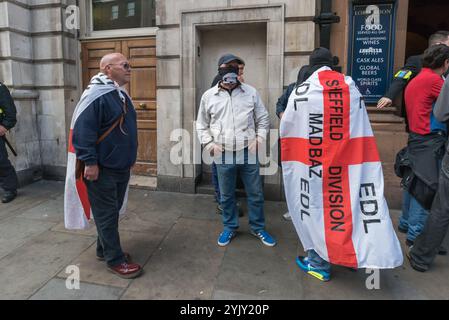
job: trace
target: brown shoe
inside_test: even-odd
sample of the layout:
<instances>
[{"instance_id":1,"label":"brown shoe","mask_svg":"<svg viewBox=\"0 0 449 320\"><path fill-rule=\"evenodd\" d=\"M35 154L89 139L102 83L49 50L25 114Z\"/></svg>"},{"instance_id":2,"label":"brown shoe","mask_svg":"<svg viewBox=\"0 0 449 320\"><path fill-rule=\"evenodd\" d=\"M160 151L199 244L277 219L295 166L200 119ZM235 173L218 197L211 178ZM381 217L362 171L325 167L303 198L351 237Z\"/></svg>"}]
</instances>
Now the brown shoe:
<instances>
[{"instance_id":1,"label":"brown shoe","mask_svg":"<svg viewBox=\"0 0 449 320\"><path fill-rule=\"evenodd\" d=\"M129 253L125 252L123 252L123 253L125 257L126 262L131 263L132 261L131 255ZM97 260L102 261L106 260L105 259L104 257L100 256L96 256Z\"/></svg>"},{"instance_id":2,"label":"brown shoe","mask_svg":"<svg viewBox=\"0 0 449 320\"><path fill-rule=\"evenodd\" d=\"M116 274L121 278L130 279L138 277L142 272L142 267L138 264L131 263L131 264L125 262L116 266L110 267L108 267L108 270Z\"/></svg>"}]
</instances>

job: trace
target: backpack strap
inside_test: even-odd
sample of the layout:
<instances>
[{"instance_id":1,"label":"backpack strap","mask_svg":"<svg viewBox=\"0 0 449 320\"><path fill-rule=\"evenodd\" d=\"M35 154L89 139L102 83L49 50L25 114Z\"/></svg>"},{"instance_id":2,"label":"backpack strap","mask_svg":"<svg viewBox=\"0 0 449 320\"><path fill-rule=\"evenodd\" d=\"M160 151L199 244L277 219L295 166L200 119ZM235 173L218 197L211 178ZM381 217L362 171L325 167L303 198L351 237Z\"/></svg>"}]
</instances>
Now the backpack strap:
<instances>
[{"instance_id":1,"label":"backpack strap","mask_svg":"<svg viewBox=\"0 0 449 320\"><path fill-rule=\"evenodd\" d=\"M97 140L96 144L98 144L102 142L117 126L118 124L123 122L124 117L122 114L105 133Z\"/></svg>"},{"instance_id":2,"label":"backpack strap","mask_svg":"<svg viewBox=\"0 0 449 320\"><path fill-rule=\"evenodd\" d=\"M123 114L119 117L107 131L97 140L96 144L98 144L102 142L117 126L118 125L120 124L120 128L122 126L124 119L124 115L125 113L126 115L127 109L126 99L125 97L124 106L124 114ZM122 132L124 131L121 128Z\"/></svg>"}]
</instances>

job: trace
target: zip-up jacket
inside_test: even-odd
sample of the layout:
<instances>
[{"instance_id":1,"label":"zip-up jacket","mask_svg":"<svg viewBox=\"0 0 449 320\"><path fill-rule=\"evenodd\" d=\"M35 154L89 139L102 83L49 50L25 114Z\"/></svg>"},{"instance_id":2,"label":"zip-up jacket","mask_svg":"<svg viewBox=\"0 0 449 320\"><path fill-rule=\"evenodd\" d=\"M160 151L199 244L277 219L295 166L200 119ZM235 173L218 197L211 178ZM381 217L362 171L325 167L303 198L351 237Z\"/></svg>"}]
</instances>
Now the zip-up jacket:
<instances>
[{"instance_id":1,"label":"zip-up jacket","mask_svg":"<svg viewBox=\"0 0 449 320\"><path fill-rule=\"evenodd\" d=\"M268 113L257 90L249 85L243 83L237 87L230 93L226 90L221 88L218 84L205 92L202 97L197 117L196 128L199 139L202 144L207 145L213 142L222 146L227 150L237 151L243 149L248 146L249 142L253 140L258 136L265 140L270 126Z\"/></svg>"},{"instance_id":2,"label":"zip-up jacket","mask_svg":"<svg viewBox=\"0 0 449 320\"><path fill-rule=\"evenodd\" d=\"M124 106L117 91L112 91L96 99L79 117L76 122L73 132L73 137L72 141L75 149L77 158L83 161L88 165L93 165L97 164L102 167L118 170L126 170L133 166L136 161L137 153L137 132L136 113L130 99L126 97L127 103L127 111L122 126L117 125L107 137L98 146L96 143L103 133L105 133L124 112Z\"/></svg>"}]
</instances>

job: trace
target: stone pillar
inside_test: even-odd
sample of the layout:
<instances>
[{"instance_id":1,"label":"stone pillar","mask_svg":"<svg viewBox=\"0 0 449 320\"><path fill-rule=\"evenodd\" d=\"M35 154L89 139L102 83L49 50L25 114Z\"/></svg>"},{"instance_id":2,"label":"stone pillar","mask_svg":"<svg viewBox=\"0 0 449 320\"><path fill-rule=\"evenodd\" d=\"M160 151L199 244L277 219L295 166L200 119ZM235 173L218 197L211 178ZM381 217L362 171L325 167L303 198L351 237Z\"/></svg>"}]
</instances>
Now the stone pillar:
<instances>
[{"instance_id":1,"label":"stone pillar","mask_svg":"<svg viewBox=\"0 0 449 320\"><path fill-rule=\"evenodd\" d=\"M2 1L0 5L0 79L10 90L16 106L18 122L15 128L11 130L9 137L19 157L9 156L17 171L20 185L23 185L41 177L42 173L41 166L42 162L40 149L39 130L37 124L37 108L39 93L35 88L34 82L35 74L33 62L32 15L31 7L26 3L29 1Z\"/></svg>"},{"instance_id":2,"label":"stone pillar","mask_svg":"<svg viewBox=\"0 0 449 320\"><path fill-rule=\"evenodd\" d=\"M71 114L78 95L78 64L76 30L65 30L66 6L72 4L76 4L75 0L56 1L52 0L35 0L31 1L0 1L0 79L10 88L18 110L18 122L10 137L20 156L12 159L15 164L21 185L43 177L61 179L65 177L67 146L67 136Z\"/></svg>"},{"instance_id":3,"label":"stone pillar","mask_svg":"<svg viewBox=\"0 0 449 320\"><path fill-rule=\"evenodd\" d=\"M78 95L78 67L79 59L76 35L76 30L68 30L65 23L67 18L66 9L68 5L76 4L76 1L66 0L60 1L40 0L31 5L32 18L34 65L35 72L34 85L39 94L38 109L38 115L37 119L40 137L43 173L45 178L62 180L65 176L65 172L67 149L67 141L71 115Z\"/></svg>"}]
</instances>

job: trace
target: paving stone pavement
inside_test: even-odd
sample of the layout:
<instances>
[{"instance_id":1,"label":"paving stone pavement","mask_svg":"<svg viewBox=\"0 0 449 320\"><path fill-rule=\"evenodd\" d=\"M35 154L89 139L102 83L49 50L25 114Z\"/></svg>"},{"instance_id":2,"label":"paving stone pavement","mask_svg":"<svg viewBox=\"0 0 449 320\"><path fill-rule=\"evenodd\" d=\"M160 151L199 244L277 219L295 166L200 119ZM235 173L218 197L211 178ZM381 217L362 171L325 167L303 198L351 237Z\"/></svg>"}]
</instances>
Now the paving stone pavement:
<instances>
[{"instance_id":1,"label":"paving stone pavement","mask_svg":"<svg viewBox=\"0 0 449 320\"><path fill-rule=\"evenodd\" d=\"M128 214L121 218L120 225L121 242L124 250L131 253L134 260L144 266L144 272L141 277L131 280L122 279L107 271L103 262L95 259L96 226L88 230L80 231L65 230L63 222L63 182L39 181L20 190L20 195L14 202L0 206L0 299L104 299L108 300L123 299L208 299L237 300L244 299L259 300L268 299L281 300L318 299L449 299L449 256L439 256L428 273L419 273L411 269L407 260L401 268L380 271L380 290L368 290L365 285L368 275L364 270L352 271L339 267L333 267L332 282L322 283L302 273L295 264L295 256L304 252L292 224L282 219L282 214L287 210L284 202L265 202L267 228L278 240L278 245L272 248L266 247L248 232L247 214L239 220L241 225L237 237L224 249L216 245L216 240L221 228L221 220L214 210L216 206L212 196L179 194L132 189L129 196ZM78 289L68 290L66 284L73 285L73 272L70 268L75 265L79 268L81 281ZM400 213L392 209L391 214L395 225ZM404 234L398 234L400 241L404 244Z\"/></svg>"}]
</instances>

